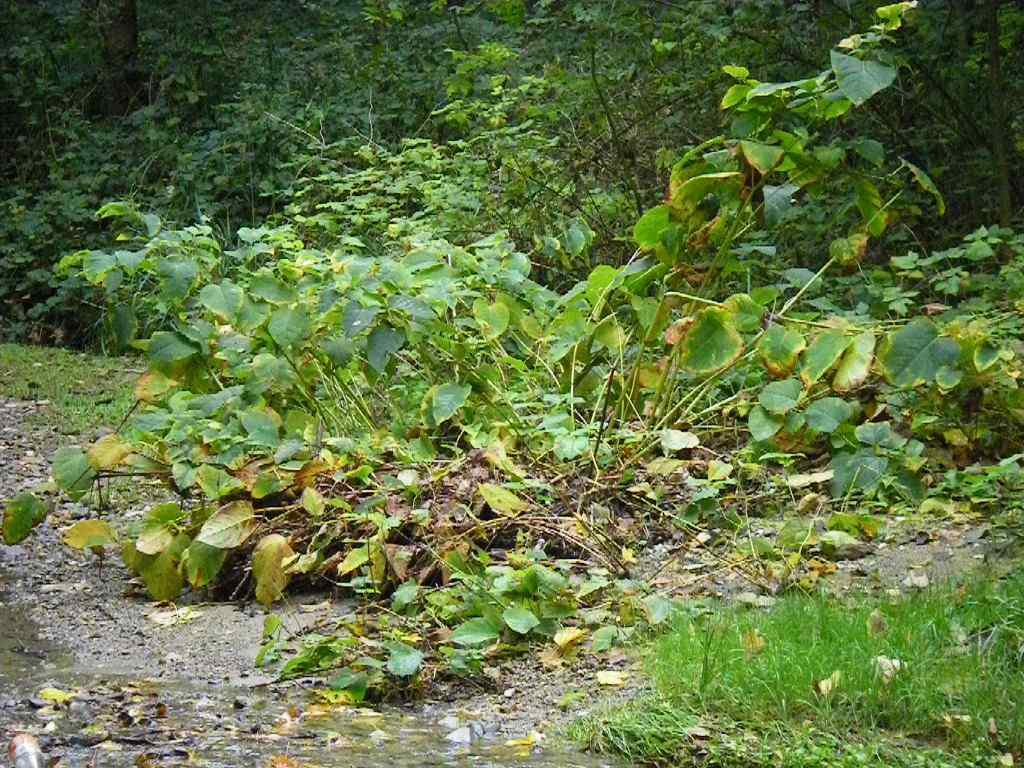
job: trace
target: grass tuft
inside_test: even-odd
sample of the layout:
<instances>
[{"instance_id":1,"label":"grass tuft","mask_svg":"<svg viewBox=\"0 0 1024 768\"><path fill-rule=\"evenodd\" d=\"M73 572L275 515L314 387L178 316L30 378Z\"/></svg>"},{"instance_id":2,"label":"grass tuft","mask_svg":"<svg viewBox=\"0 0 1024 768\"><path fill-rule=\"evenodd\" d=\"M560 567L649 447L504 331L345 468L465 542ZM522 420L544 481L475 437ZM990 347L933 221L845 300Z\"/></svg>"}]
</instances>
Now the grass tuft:
<instances>
[{"instance_id":1,"label":"grass tuft","mask_svg":"<svg viewBox=\"0 0 1024 768\"><path fill-rule=\"evenodd\" d=\"M133 405L132 383L138 373L131 370L132 362L129 358L112 358L72 352L65 349L7 344L0 344L0 398L19 400L46 400L50 405L31 420L33 426L52 427L63 434L78 434L101 425L115 427Z\"/></svg>"},{"instance_id":2,"label":"grass tuft","mask_svg":"<svg viewBox=\"0 0 1024 768\"><path fill-rule=\"evenodd\" d=\"M853 727L893 730L924 737L941 737L952 743L987 734L992 719L1001 740L1016 751L1024 747L1024 577L1018 576L997 587L982 582L957 590L937 589L883 604L862 600L843 601L823 596L788 596L767 612L736 610L684 620L656 644L652 670L659 690L673 699L689 699L697 708L743 721L810 720L820 726L838 730ZM1017 680L1022 684L1009 687L1007 680Z\"/></svg>"},{"instance_id":3,"label":"grass tuft","mask_svg":"<svg viewBox=\"0 0 1024 768\"><path fill-rule=\"evenodd\" d=\"M650 666L658 695L615 710L597 714L575 724L570 736L596 750L619 754L634 762L656 765L753 766L952 766L1005 765L1009 754L1024 751L1024 572L998 583L979 581L963 587L943 587L888 601L856 597L843 600L827 596L786 596L767 612L735 607L683 617L654 644Z\"/></svg>"}]
</instances>

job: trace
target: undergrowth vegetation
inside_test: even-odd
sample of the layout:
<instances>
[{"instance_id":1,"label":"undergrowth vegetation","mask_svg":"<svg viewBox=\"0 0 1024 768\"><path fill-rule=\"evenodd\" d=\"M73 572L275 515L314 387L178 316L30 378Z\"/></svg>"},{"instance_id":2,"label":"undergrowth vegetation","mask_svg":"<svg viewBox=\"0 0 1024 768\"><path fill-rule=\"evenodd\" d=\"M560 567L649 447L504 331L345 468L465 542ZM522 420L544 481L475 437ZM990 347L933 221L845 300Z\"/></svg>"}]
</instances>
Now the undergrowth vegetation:
<instances>
[{"instance_id":1,"label":"undergrowth vegetation","mask_svg":"<svg viewBox=\"0 0 1024 768\"><path fill-rule=\"evenodd\" d=\"M1019 751L1024 737L1024 712L1017 687L1006 683L1019 677L1024 659L1024 596L1020 574L996 586L980 582L957 588L944 587L889 602L801 595L784 598L767 613L748 609L710 610L680 619L653 647L650 664L659 697L576 725L575 735L595 746L644 762L675 764L687 760L698 762L708 750L710 765L757 764L800 766L830 754L828 765L998 764L999 755ZM959 759L919 752L919 743L899 741L908 737L937 741L965 751ZM735 738L734 729L766 733L760 748ZM819 756L798 742L819 740ZM767 735L773 723L784 723L781 733Z\"/></svg>"},{"instance_id":2,"label":"undergrowth vegetation","mask_svg":"<svg viewBox=\"0 0 1024 768\"><path fill-rule=\"evenodd\" d=\"M79 197L69 216L86 228L51 273L50 236L22 192L9 203L24 242L10 261L11 326L25 331L36 314L73 312L51 280L89 307L94 335L114 350L138 350L149 368L135 386L136 406L122 428L89 445L62 447L53 461L56 484L74 499L87 498L112 477L146 475L163 479L177 500L154 507L126 531L101 518L77 523L65 535L72 547L100 550L115 543L155 600L173 600L186 589L209 588L274 604L292 587L333 585L365 598L368 608L283 661L281 621L269 618L260 664L283 662L282 676L332 673L326 696L349 702L415 688L432 675L475 673L488 661L536 641L554 666L587 648L602 652L671 617L673 603L629 572L648 545L711 526L742 532L752 517L786 518L778 541L752 539L733 555L751 581L768 590L808 589L850 545L876 537L888 514L1019 516L1024 396L1020 390L1024 240L1003 216L957 204L957 234L933 232L950 205L906 134L876 130L879 106L917 86L913 46L931 18L910 1L870 8L836 26L811 26L824 55L777 64L768 51L736 41L764 9L754 4L726 17L723 3L647 15L630 4L504 3L441 12L367 2L362 18L329 5L302 7L339 25L299 39L306 55L288 66L296 87L278 111L275 92L248 86L213 108L204 95L221 81L198 63L160 80L159 96L134 112L150 126L192 114L197 145L171 146L159 130L133 189L116 188L113 167L95 185L105 199ZM5 512L12 544L42 519L43 503L24 495ZM298 107L337 82L327 69L353 75L330 112ZM444 54L404 43L422 38L452 45ZM692 96L693 121L670 107ZM800 12L769 2L779 19ZM29 49L11 53L44 66ZM321 44L343 59L324 62ZM622 32L621 48L600 42ZM235 53L218 65L243 67Z\"/></svg>"}]
</instances>

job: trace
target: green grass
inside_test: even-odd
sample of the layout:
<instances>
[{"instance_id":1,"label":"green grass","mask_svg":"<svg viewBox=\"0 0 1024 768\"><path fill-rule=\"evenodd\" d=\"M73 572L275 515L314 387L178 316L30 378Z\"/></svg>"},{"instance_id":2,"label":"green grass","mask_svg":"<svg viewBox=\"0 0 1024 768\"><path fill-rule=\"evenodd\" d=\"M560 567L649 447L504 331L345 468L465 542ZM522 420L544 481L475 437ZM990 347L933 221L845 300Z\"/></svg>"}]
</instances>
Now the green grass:
<instances>
[{"instance_id":1,"label":"green grass","mask_svg":"<svg viewBox=\"0 0 1024 768\"><path fill-rule=\"evenodd\" d=\"M50 404L31 420L32 425L53 427L64 434L77 434L90 431L100 426L117 426L133 404L132 385L138 374L132 370L135 362L128 358L112 358L78 353L56 348L0 344L0 398L24 400L45 400Z\"/></svg>"},{"instance_id":2,"label":"green grass","mask_svg":"<svg viewBox=\"0 0 1024 768\"><path fill-rule=\"evenodd\" d=\"M986 748L1020 753L1024 748L1024 577L1022 573L996 586L981 582L960 589L940 588L891 602L798 596L784 598L766 613L734 608L681 620L654 644L650 667L659 698L582 723L575 730L576 738L637 761L669 763L694 743L685 731L698 721L719 723L723 729L769 734L759 747L795 755L808 751L796 744L860 744L862 759L849 765L901 764L870 761L871 741L908 738L954 750ZM825 762L780 761L745 750L725 749L723 755L745 754L746 765L847 765L836 756ZM877 660L881 657L900 661L901 667L887 682ZM823 693L820 680L835 679L832 689ZM989 721L995 724L996 737L989 736Z\"/></svg>"}]
</instances>

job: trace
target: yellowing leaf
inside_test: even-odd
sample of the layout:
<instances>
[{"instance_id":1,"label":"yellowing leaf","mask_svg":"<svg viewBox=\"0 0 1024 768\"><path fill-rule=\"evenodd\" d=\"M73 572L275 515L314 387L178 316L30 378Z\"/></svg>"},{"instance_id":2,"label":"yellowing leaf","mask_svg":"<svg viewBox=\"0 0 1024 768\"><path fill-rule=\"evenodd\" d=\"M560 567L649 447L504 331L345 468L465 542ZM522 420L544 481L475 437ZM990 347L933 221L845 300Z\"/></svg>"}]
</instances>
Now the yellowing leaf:
<instances>
[{"instance_id":1,"label":"yellowing leaf","mask_svg":"<svg viewBox=\"0 0 1024 768\"><path fill-rule=\"evenodd\" d=\"M762 652L767 647L767 641L756 628L752 628L742 635L742 643L745 651L748 657L752 657Z\"/></svg>"},{"instance_id":2,"label":"yellowing leaf","mask_svg":"<svg viewBox=\"0 0 1024 768\"><path fill-rule=\"evenodd\" d=\"M530 508L529 503L525 501L512 492L502 486L485 482L479 486L478 493L494 511L507 516L513 516Z\"/></svg>"},{"instance_id":3,"label":"yellowing leaf","mask_svg":"<svg viewBox=\"0 0 1024 768\"><path fill-rule=\"evenodd\" d=\"M112 469L121 463L132 451L131 447L117 434L113 433L103 437L92 445L87 452L88 461L94 469L100 471Z\"/></svg>"},{"instance_id":4,"label":"yellowing leaf","mask_svg":"<svg viewBox=\"0 0 1024 768\"><path fill-rule=\"evenodd\" d=\"M283 566L284 560L295 555L287 539L279 534L270 534L263 537L254 549L252 571L256 586L255 592L256 600L267 607L281 597L290 579L290 575Z\"/></svg>"},{"instance_id":5,"label":"yellowing leaf","mask_svg":"<svg viewBox=\"0 0 1024 768\"><path fill-rule=\"evenodd\" d=\"M555 644L564 652L570 650L579 644L588 634L586 630L578 627L567 627L560 630L555 634L554 639Z\"/></svg>"},{"instance_id":6,"label":"yellowing leaf","mask_svg":"<svg viewBox=\"0 0 1024 768\"><path fill-rule=\"evenodd\" d=\"M338 575L343 576L361 567L369 562L369 550L367 546L362 546L351 549L342 562L338 567Z\"/></svg>"},{"instance_id":7,"label":"yellowing leaf","mask_svg":"<svg viewBox=\"0 0 1024 768\"><path fill-rule=\"evenodd\" d=\"M603 670L597 672L596 678L598 683L603 686L612 687L622 687L626 682L628 676L625 672L610 670Z\"/></svg>"},{"instance_id":8,"label":"yellowing leaf","mask_svg":"<svg viewBox=\"0 0 1024 768\"><path fill-rule=\"evenodd\" d=\"M827 698L838 688L841 678L841 674L837 669L828 677L819 681L815 684L816 691L822 696Z\"/></svg>"},{"instance_id":9,"label":"yellowing leaf","mask_svg":"<svg viewBox=\"0 0 1024 768\"><path fill-rule=\"evenodd\" d=\"M104 547L116 542L117 536L111 527L106 521L98 520L85 520L75 524L64 533L64 541L70 547L81 550L96 547Z\"/></svg>"},{"instance_id":10,"label":"yellowing leaf","mask_svg":"<svg viewBox=\"0 0 1024 768\"><path fill-rule=\"evenodd\" d=\"M52 687L43 688L39 693L39 698L43 700L59 706L65 705L74 699L78 694L74 692L68 692Z\"/></svg>"}]
</instances>

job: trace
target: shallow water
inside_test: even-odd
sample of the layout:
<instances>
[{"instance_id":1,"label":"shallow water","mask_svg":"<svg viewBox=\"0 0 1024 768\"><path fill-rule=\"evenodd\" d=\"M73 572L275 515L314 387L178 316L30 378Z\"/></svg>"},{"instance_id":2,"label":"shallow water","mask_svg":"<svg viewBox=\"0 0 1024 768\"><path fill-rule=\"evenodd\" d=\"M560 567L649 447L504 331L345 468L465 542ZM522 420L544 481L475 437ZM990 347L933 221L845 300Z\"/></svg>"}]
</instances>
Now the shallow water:
<instances>
[{"instance_id":1,"label":"shallow water","mask_svg":"<svg viewBox=\"0 0 1024 768\"><path fill-rule=\"evenodd\" d=\"M485 737L466 747L447 740L448 727L400 710L330 707L316 704L310 693L299 689L246 688L101 676L77 668L68 654L39 640L35 628L22 608L0 605L0 729L5 740L17 731L36 732L48 759L60 757L62 766L149 767L185 764L221 768L240 766L354 768L509 768L528 765L537 768L598 768L612 765L606 760L574 751L568 747L545 740L540 747L509 746ZM39 698L45 687L76 693L72 705L56 706Z\"/></svg>"}]
</instances>

